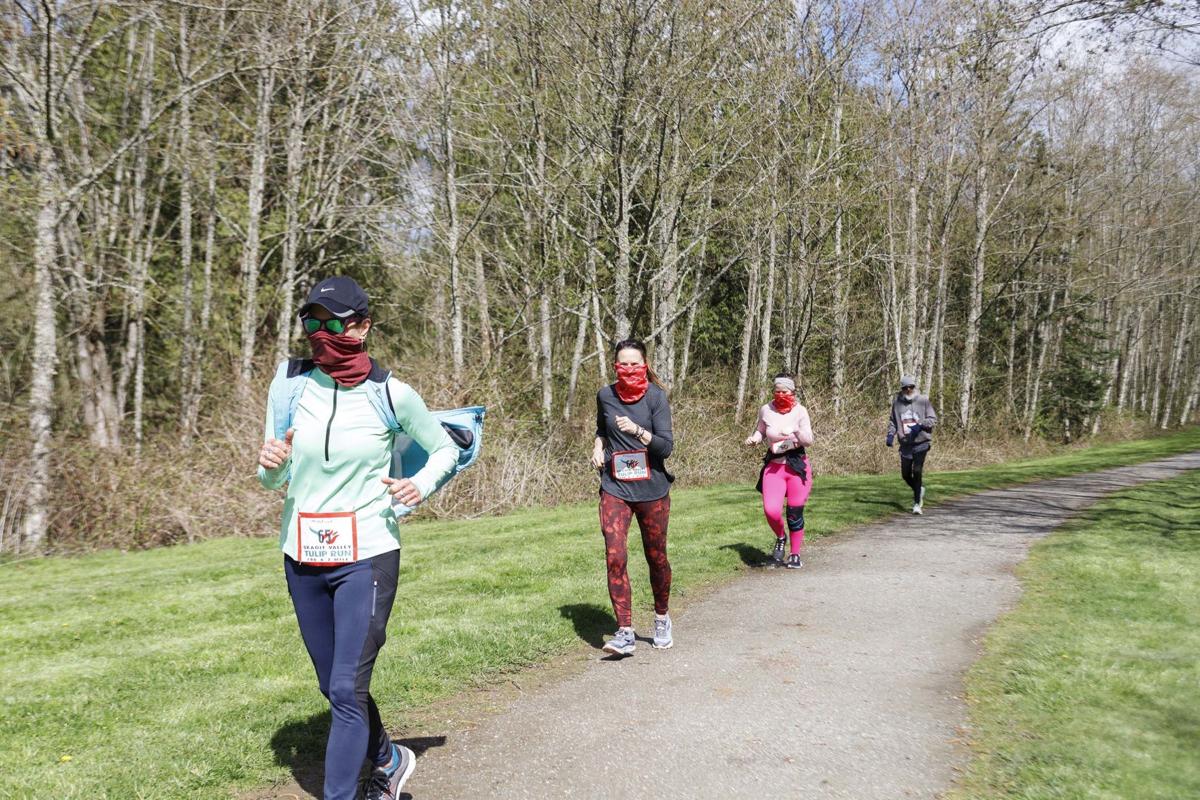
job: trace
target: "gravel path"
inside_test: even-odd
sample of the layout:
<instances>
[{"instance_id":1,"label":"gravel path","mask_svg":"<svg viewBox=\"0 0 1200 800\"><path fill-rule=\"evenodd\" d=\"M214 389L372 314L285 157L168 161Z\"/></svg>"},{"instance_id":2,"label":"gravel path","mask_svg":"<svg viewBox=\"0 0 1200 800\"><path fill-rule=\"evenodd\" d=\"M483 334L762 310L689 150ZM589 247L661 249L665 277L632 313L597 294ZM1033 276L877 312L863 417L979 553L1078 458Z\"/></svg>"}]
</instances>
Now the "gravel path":
<instances>
[{"instance_id":1,"label":"gravel path","mask_svg":"<svg viewBox=\"0 0 1200 800\"><path fill-rule=\"evenodd\" d=\"M949 787L969 755L959 738L968 715L962 696L963 674L978 655L980 634L1020 596L1013 569L1025 557L1031 543L1110 491L1200 468L1200 452L1165 460L979 494L929 509L923 517L896 517L818 542L808 553L804 570L760 569L693 604L675 619L675 648L656 652L643 640L634 656L619 660L597 658L573 676L520 697L470 730L448 733L444 744L424 751L405 790L413 800L454 800L458 798L854 798L934 798ZM935 472L928 491L938 491Z\"/></svg>"}]
</instances>

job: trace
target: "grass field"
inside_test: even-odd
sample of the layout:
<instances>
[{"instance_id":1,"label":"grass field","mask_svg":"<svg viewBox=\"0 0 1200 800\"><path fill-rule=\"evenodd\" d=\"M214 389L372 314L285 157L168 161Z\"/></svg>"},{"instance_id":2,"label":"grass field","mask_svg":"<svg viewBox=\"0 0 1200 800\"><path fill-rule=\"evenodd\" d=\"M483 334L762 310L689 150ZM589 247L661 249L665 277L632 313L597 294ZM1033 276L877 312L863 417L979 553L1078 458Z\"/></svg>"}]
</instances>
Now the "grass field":
<instances>
[{"instance_id":1,"label":"grass field","mask_svg":"<svg viewBox=\"0 0 1200 800\"><path fill-rule=\"evenodd\" d=\"M0 639L0 797L111 798L214 798L286 778L296 760L319 752L328 720L293 618L274 540L230 538L172 548L11 563L0 567ZM595 643L612 626L595 507L585 504L464 522L421 523L405 527L400 589L372 688L390 728L403 733L407 713L579 647L581 639ZM728 579L764 555L770 539L753 486L676 490L671 527L676 609L711 585ZM1074 451L1052 458L960 473L938 473L936 451L929 461L930 504L964 492L1128 463L1200 448L1200 428L1157 439ZM907 508L907 489L896 475L823 478L818 474L807 517L811 535L825 535ZM644 629L650 612L645 563L632 548L635 620ZM678 629L681 645L690 634Z\"/></svg>"},{"instance_id":2,"label":"grass field","mask_svg":"<svg viewBox=\"0 0 1200 800\"><path fill-rule=\"evenodd\" d=\"M1200 797L1200 470L1177 478L1122 492L1094 507L1036 546L1019 572L1025 589L1018 607L988 634L985 657L972 669L968 682L977 757L954 798L1086 798L1093 800L1177 800Z\"/></svg>"}]
</instances>

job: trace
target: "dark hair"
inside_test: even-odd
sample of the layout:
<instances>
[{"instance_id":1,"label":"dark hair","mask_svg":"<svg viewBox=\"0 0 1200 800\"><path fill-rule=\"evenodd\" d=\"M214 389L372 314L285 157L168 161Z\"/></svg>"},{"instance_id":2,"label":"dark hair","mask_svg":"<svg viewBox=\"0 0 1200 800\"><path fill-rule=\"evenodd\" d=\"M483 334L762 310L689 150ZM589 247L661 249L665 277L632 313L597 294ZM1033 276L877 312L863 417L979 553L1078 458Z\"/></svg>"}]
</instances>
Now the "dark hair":
<instances>
[{"instance_id":1,"label":"dark hair","mask_svg":"<svg viewBox=\"0 0 1200 800\"><path fill-rule=\"evenodd\" d=\"M648 365L647 349L645 345L641 340L632 338L627 338L617 342L614 347L614 362L622 350L629 349L634 349L640 352L644 361L647 365L647 376L650 381L661 388L664 388L654 372Z\"/></svg>"}]
</instances>

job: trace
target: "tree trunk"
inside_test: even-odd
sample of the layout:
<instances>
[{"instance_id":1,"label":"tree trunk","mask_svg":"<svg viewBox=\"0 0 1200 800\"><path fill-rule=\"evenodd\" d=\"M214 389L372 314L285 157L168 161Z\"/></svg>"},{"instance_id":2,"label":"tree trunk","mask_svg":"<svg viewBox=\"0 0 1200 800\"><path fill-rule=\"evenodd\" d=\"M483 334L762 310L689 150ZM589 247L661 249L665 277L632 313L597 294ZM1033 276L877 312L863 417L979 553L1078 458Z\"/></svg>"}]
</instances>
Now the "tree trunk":
<instances>
[{"instance_id":1,"label":"tree trunk","mask_svg":"<svg viewBox=\"0 0 1200 800\"><path fill-rule=\"evenodd\" d=\"M180 234L180 267L182 282L182 310L179 383L180 389L179 422L182 441L187 442L187 425L191 383L190 376L194 362L194 293L192 267L193 262L191 145L192 119L191 113L192 97L188 88L190 81L190 48L188 38L188 9L181 7L179 16L178 45L178 65L184 92L180 102L179 118L180 150L179 222Z\"/></svg>"},{"instance_id":2,"label":"tree trunk","mask_svg":"<svg viewBox=\"0 0 1200 800\"><path fill-rule=\"evenodd\" d=\"M905 370L914 374L920 373L920 365L918 357L917 334L918 250L918 183L921 167L919 163L908 190L908 225L906 242L907 246L907 289L904 316L906 321L905 334Z\"/></svg>"},{"instance_id":3,"label":"tree trunk","mask_svg":"<svg viewBox=\"0 0 1200 800\"><path fill-rule=\"evenodd\" d=\"M463 331L462 286L460 262L460 229L457 186L457 165L455 151L450 83L449 54L447 50L445 68L441 114L443 193L447 211L446 247L449 266L451 360L453 375L456 382L461 381L465 362Z\"/></svg>"},{"instance_id":4,"label":"tree trunk","mask_svg":"<svg viewBox=\"0 0 1200 800\"><path fill-rule=\"evenodd\" d=\"M703 211L698 222L700 226L700 241L695 262L697 266L693 273L697 280L702 280L705 273L709 235L708 215L712 206L712 181L706 187L703 203ZM698 296L688 308L687 317L679 368L675 378L677 386L672 390L680 390L689 373L691 347L697 309L703 298Z\"/></svg>"},{"instance_id":5,"label":"tree trunk","mask_svg":"<svg viewBox=\"0 0 1200 800\"><path fill-rule=\"evenodd\" d=\"M264 196L270 132L270 119L274 87L275 74L272 66L260 67L258 80L257 115L252 148L252 160L247 199L248 214L241 263L243 283L242 296L238 299L241 306L241 352L237 386L238 394L244 399L248 398L253 371L257 325L260 315L257 298L257 291L260 263L260 227Z\"/></svg>"},{"instance_id":6,"label":"tree trunk","mask_svg":"<svg viewBox=\"0 0 1200 800\"><path fill-rule=\"evenodd\" d=\"M632 183L627 168L618 161L618 204L616 224L617 245L616 260L614 272L614 305L615 337L619 341L629 337L631 328L629 316L631 266L631 241L630 236Z\"/></svg>"},{"instance_id":7,"label":"tree trunk","mask_svg":"<svg viewBox=\"0 0 1200 800\"><path fill-rule=\"evenodd\" d=\"M777 247L776 230L776 199L773 194L771 201L771 212L767 242L767 269L765 293L761 317L759 359L757 373L757 382L760 387L765 385L771 359L771 342L772 324L775 302L774 298L776 277L776 251Z\"/></svg>"},{"instance_id":8,"label":"tree trunk","mask_svg":"<svg viewBox=\"0 0 1200 800\"><path fill-rule=\"evenodd\" d=\"M295 317L296 302L297 262L300 234L299 213L302 175L305 156L305 132L307 116L307 85L310 56L308 48L303 42L308 37L306 26L301 46L301 60L290 84L298 86L292 93L286 142L285 205L284 235L280 267L281 271L280 286L281 304L276 336L275 361L280 363L290 355L293 334L297 325Z\"/></svg>"},{"instance_id":9,"label":"tree trunk","mask_svg":"<svg viewBox=\"0 0 1200 800\"><path fill-rule=\"evenodd\" d=\"M553 390L553 343L551 313L550 312L552 287L543 283L540 293L539 305L541 361L542 368L541 381L542 390L541 415L543 420L548 422L552 414Z\"/></svg>"},{"instance_id":10,"label":"tree trunk","mask_svg":"<svg viewBox=\"0 0 1200 800\"><path fill-rule=\"evenodd\" d=\"M1032 391L1026 407L1023 435L1025 441L1029 441L1039 408L1041 387L1048 354L1053 337L1051 321L1055 312L1056 294L1052 288L1047 313L1044 321L1039 324L1038 328L1040 341L1036 366L1034 371Z\"/></svg>"},{"instance_id":11,"label":"tree trunk","mask_svg":"<svg viewBox=\"0 0 1200 800\"><path fill-rule=\"evenodd\" d=\"M902 310L896 265L897 257L895 245L895 231L893 201L889 195L887 206L887 235L888 251L887 264L888 288L886 301L887 305L887 318L891 328L891 339L894 350L897 374L892 377L897 378L908 371L904 353L904 342L902 338Z\"/></svg>"},{"instance_id":12,"label":"tree trunk","mask_svg":"<svg viewBox=\"0 0 1200 800\"><path fill-rule=\"evenodd\" d=\"M189 379L191 385L184 429L184 444L189 445L196 432L203 384L205 358L211 314L213 289L212 270L215 252L216 210L216 168L215 159L210 152L208 163L208 185L207 194L208 208L205 221L205 238L204 279L200 315L200 325L194 348L194 359Z\"/></svg>"},{"instance_id":13,"label":"tree trunk","mask_svg":"<svg viewBox=\"0 0 1200 800\"><path fill-rule=\"evenodd\" d=\"M945 200L945 216L941 222L938 249L938 271L930 335L931 339L925 373L921 384L932 389L934 377L934 362L937 362L939 388L937 394L937 401L939 405L945 404L941 377L944 366L942 362L948 277L950 220L952 196L952 173L950 161L945 166L946 171L943 196Z\"/></svg>"},{"instance_id":14,"label":"tree trunk","mask_svg":"<svg viewBox=\"0 0 1200 800\"><path fill-rule=\"evenodd\" d=\"M34 283L36 292L29 414L31 447L22 550L36 552L42 549L48 521L47 505L50 467L51 418L53 411L53 390L57 359L56 348L57 333L53 273L56 257L56 229L59 210L57 164L51 141L42 141L38 156L37 179L38 212L34 253Z\"/></svg>"},{"instance_id":15,"label":"tree trunk","mask_svg":"<svg viewBox=\"0 0 1200 800\"><path fill-rule=\"evenodd\" d=\"M1167 397L1163 406L1160 423L1160 428L1165 430L1170 426L1171 413L1178 393L1179 383L1182 377L1185 355L1190 349L1194 333L1192 329L1191 312L1192 306L1190 300L1185 300L1181 313L1180 334L1176 336L1176 344L1169 369Z\"/></svg>"},{"instance_id":16,"label":"tree trunk","mask_svg":"<svg viewBox=\"0 0 1200 800\"><path fill-rule=\"evenodd\" d=\"M832 277L834 300L833 316L834 320L831 342L832 401L835 415L841 416L844 412L846 372L845 367L846 338L848 333L849 311L847 278L843 255L843 212L841 192L842 180L839 167L835 164L834 190L835 194L834 248ZM842 102L840 96L835 106L833 120L833 150L836 162L841 160L840 148L842 111Z\"/></svg>"},{"instance_id":17,"label":"tree trunk","mask_svg":"<svg viewBox=\"0 0 1200 800\"><path fill-rule=\"evenodd\" d=\"M1179 425L1183 426L1187 425L1192 415L1193 410L1200 404L1200 362L1193 367L1193 377L1190 388L1179 417Z\"/></svg>"},{"instance_id":18,"label":"tree trunk","mask_svg":"<svg viewBox=\"0 0 1200 800\"><path fill-rule=\"evenodd\" d=\"M591 304L591 317L595 340L598 375L601 385L607 385L607 349L599 300L598 269L596 254L594 246L597 237L598 221L595 215L589 215L587 223L587 250L585 261ZM596 193L599 194L599 186Z\"/></svg>"},{"instance_id":19,"label":"tree trunk","mask_svg":"<svg viewBox=\"0 0 1200 800\"><path fill-rule=\"evenodd\" d=\"M474 249L475 283L475 293L479 317L480 352L482 360L486 363L490 362L492 355L492 333L488 290L481 245L477 244Z\"/></svg>"},{"instance_id":20,"label":"tree trunk","mask_svg":"<svg viewBox=\"0 0 1200 800\"><path fill-rule=\"evenodd\" d=\"M1129 399L1135 373L1134 369L1137 348L1142 336L1144 316L1144 309L1141 303L1137 303L1136 320L1132 329L1125 338L1126 344L1122 351L1124 360L1118 394L1117 411L1123 412Z\"/></svg>"},{"instance_id":21,"label":"tree trunk","mask_svg":"<svg viewBox=\"0 0 1200 800\"><path fill-rule=\"evenodd\" d=\"M576 397L577 383L583 356L589 322L589 312L590 296L586 295L577 308L577 321L576 334L572 351L571 363L566 397L563 409L563 421L570 422L571 413Z\"/></svg>"},{"instance_id":22,"label":"tree trunk","mask_svg":"<svg viewBox=\"0 0 1200 800\"><path fill-rule=\"evenodd\" d=\"M989 201L988 178L988 164L982 157L976 169L975 221L976 225L973 265L969 293L969 305L966 326L966 337L964 346L959 408L959 416L964 430L969 430L981 323L983 286L985 274L986 248L989 220L988 205Z\"/></svg>"},{"instance_id":23,"label":"tree trunk","mask_svg":"<svg viewBox=\"0 0 1200 800\"><path fill-rule=\"evenodd\" d=\"M735 419L741 420L745 407L746 393L752 350L751 346L755 321L759 313L759 288L761 265L761 254L757 240L758 232L754 231L755 250L749 269L748 283L746 295L746 314L743 324L741 343L740 361L735 412Z\"/></svg>"}]
</instances>

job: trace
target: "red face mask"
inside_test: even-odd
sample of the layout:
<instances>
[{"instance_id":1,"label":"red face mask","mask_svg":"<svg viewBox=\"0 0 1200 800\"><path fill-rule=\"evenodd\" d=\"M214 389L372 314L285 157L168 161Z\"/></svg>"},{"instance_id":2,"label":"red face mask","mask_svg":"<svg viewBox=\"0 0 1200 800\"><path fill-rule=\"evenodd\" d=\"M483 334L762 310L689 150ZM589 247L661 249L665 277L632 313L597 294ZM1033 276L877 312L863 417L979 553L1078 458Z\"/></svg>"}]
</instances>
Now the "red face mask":
<instances>
[{"instance_id":1,"label":"red face mask","mask_svg":"<svg viewBox=\"0 0 1200 800\"><path fill-rule=\"evenodd\" d=\"M619 398L626 403L638 402L645 393L648 387L648 368L646 364L634 365L619 364L614 364L614 369L617 375L617 382L614 387Z\"/></svg>"},{"instance_id":2,"label":"red face mask","mask_svg":"<svg viewBox=\"0 0 1200 800\"><path fill-rule=\"evenodd\" d=\"M781 391L775 391L773 403L778 412L784 414L788 413L796 406L796 398L791 392Z\"/></svg>"},{"instance_id":3,"label":"red face mask","mask_svg":"<svg viewBox=\"0 0 1200 800\"><path fill-rule=\"evenodd\" d=\"M314 362L340 385L350 387L356 386L366 379L371 369L371 363L362 340L345 334L337 335L325 330L319 330L308 336L312 349Z\"/></svg>"}]
</instances>

